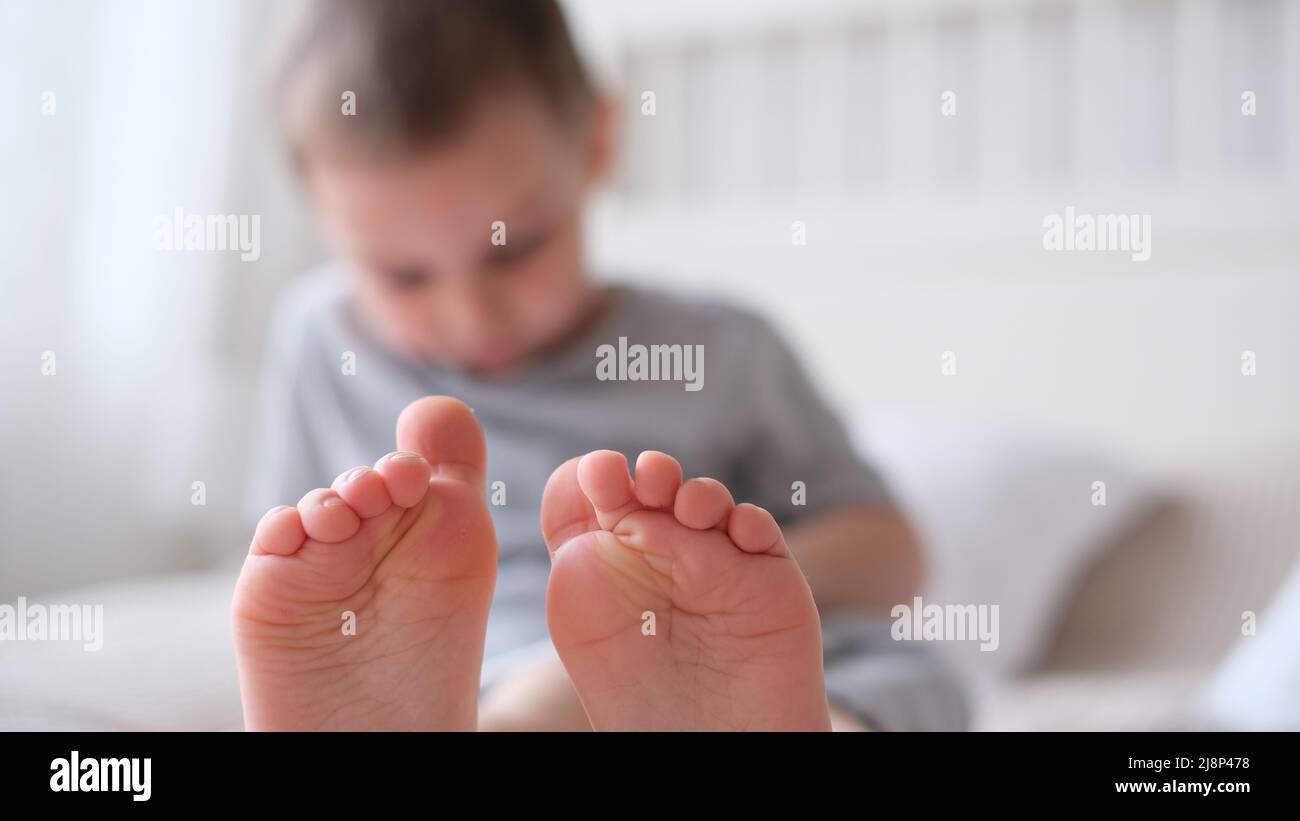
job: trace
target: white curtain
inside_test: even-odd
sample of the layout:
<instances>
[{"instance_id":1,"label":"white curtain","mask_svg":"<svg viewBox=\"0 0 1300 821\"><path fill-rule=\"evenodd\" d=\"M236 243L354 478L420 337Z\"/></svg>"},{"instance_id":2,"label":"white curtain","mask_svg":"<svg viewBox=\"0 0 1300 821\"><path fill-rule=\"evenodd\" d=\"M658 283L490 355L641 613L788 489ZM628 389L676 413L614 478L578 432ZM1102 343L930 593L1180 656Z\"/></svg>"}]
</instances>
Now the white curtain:
<instances>
[{"instance_id":1,"label":"white curtain","mask_svg":"<svg viewBox=\"0 0 1300 821\"><path fill-rule=\"evenodd\" d=\"M0 8L0 86L9 111L0 127L0 241L0 322L5 338L0 363L0 600L98 579L199 565L221 554L237 556L244 548L240 509L250 401L269 296L284 277L314 259L315 247L285 175L260 88L266 5L244 0L122 0L96 3L4 1ZM168 252L153 249L153 219L178 207L191 214L257 214L261 221L261 258L242 263L237 252ZM194 482L204 482L205 505L193 505Z\"/></svg>"}]
</instances>

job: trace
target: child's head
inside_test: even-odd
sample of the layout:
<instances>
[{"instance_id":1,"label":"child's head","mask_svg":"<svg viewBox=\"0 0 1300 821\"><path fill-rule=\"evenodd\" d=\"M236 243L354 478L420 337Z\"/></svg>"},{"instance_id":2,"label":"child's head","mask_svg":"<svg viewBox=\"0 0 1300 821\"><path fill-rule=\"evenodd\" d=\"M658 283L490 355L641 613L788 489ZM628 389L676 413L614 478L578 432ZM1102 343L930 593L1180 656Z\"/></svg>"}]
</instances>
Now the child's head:
<instances>
[{"instance_id":1,"label":"child's head","mask_svg":"<svg viewBox=\"0 0 1300 821\"><path fill-rule=\"evenodd\" d=\"M575 51L560 11L553 0L328 0L310 3L283 46L276 77L275 101L296 159L331 242L355 267L361 307L390 341L414 356L489 371L505 368L565 336L591 305L592 291L581 264L580 217L585 194L609 166L611 115L597 95Z\"/></svg>"}]
</instances>

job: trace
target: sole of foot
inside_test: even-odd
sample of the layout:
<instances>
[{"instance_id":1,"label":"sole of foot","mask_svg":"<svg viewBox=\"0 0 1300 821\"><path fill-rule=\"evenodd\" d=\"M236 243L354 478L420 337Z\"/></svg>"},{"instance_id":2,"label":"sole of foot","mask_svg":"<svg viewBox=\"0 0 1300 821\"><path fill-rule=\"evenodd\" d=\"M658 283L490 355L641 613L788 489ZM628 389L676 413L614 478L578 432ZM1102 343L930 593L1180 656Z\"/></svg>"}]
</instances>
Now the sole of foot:
<instances>
[{"instance_id":1,"label":"sole of foot","mask_svg":"<svg viewBox=\"0 0 1300 821\"><path fill-rule=\"evenodd\" d=\"M470 408L449 397L426 397L407 406L396 425L397 449L373 465L345 471L330 487L309 491L295 506L278 507L265 514L257 528L233 596L232 621L247 730L472 730L475 726L485 627L496 575L497 545L484 494L486 452L483 434Z\"/></svg>"},{"instance_id":2,"label":"sole of foot","mask_svg":"<svg viewBox=\"0 0 1300 821\"><path fill-rule=\"evenodd\" d=\"M759 506L734 504L729 490L713 479L682 480L681 466L665 453L641 453L634 481L622 454L599 450L565 463L552 474L543 496L541 523L552 560L547 606L550 634L596 730L770 730L819 731L831 729L823 672L819 617L811 593L773 517Z\"/></svg>"}]
</instances>

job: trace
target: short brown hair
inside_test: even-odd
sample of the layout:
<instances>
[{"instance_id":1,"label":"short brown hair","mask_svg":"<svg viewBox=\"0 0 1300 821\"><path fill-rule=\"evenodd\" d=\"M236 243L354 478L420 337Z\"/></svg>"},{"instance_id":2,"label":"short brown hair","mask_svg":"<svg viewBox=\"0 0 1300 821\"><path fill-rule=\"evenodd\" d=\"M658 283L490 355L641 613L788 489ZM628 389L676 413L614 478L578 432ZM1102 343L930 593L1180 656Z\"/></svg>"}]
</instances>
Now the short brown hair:
<instances>
[{"instance_id":1,"label":"short brown hair","mask_svg":"<svg viewBox=\"0 0 1300 821\"><path fill-rule=\"evenodd\" d=\"M385 151L418 149L454 134L484 95L496 90L522 89L539 95L562 122L583 115L594 96L592 84L576 50L556 0L313 0L302 7L279 43L273 66L272 95L279 121L295 151L300 151L305 142L326 137ZM345 92L355 93L356 116L342 115Z\"/></svg>"}]
</instances>

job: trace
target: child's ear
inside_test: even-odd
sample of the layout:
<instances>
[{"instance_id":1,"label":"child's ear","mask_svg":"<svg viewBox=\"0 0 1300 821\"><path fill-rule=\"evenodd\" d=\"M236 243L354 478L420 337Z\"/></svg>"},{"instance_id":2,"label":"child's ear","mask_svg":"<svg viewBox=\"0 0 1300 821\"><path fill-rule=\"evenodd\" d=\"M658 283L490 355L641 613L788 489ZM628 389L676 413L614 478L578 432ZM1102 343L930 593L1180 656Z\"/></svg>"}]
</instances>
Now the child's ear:
<instances>
[{"instance_id":1,"label":"child's ear","mask_svg":"<svg viewBox=\"0 0 1300 821\"><path fill-rule=\"evenodd\" d=\"M593 187L605 182L612 175L617 156L618 142L620 136L619 119L619 106L614 98L605 94L597 94L588 116L588 125L585 136L584 161L587 186Z\"/></svg>"}]
</instances>

